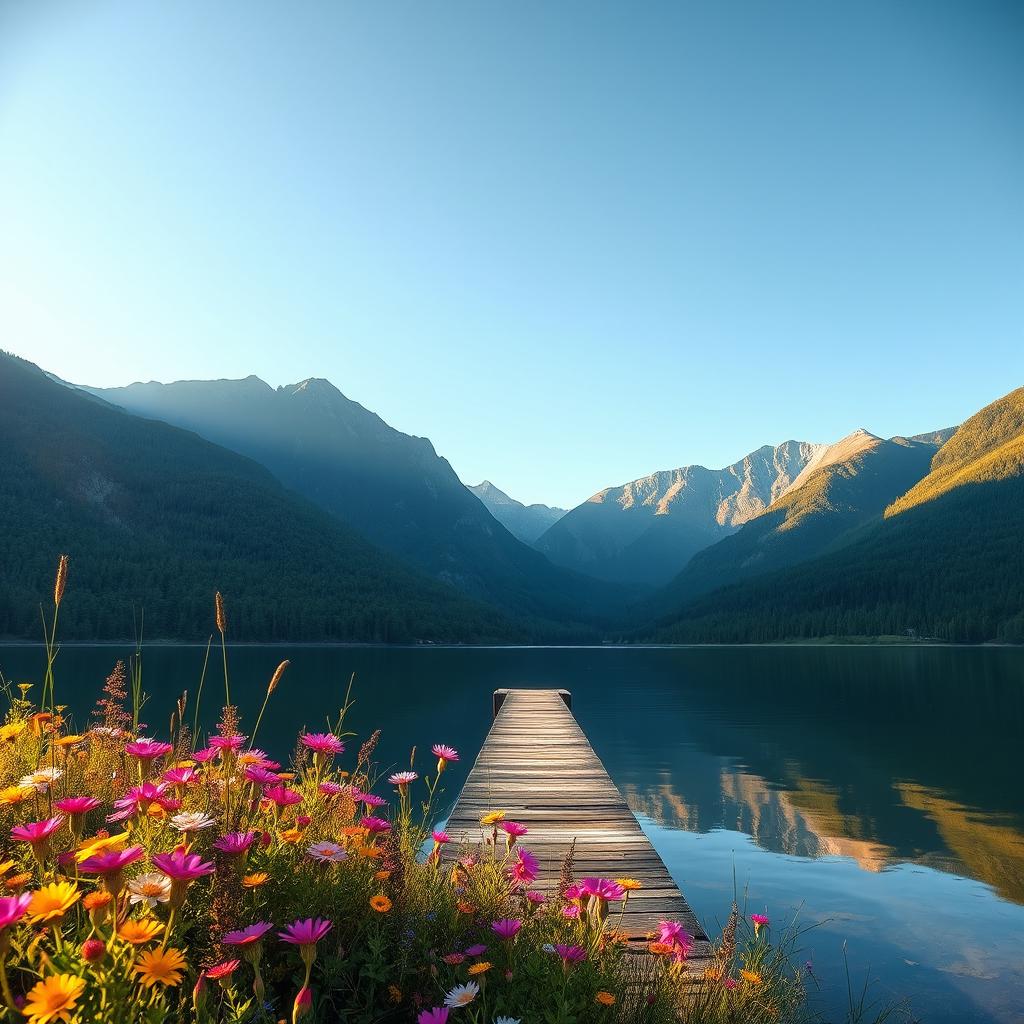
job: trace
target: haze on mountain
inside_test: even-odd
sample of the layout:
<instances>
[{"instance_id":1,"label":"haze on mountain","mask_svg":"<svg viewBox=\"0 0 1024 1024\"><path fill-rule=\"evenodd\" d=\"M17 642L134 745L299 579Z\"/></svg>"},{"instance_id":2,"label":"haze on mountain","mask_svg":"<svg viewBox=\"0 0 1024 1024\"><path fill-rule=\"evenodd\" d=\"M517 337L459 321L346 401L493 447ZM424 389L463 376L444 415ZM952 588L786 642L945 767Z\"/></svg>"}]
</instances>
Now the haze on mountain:
<instances>
[{"instance_id":1,"label":"haze on mountain","mask_svg":"<svg viewBox=\"0 0 1024 1024\"><path fill-rule=\"evenodd\" d=\"M789 440L778 446L763 446L730 466L715 471L696 464L655 473L620 486L603 489L564 516L537 540L536 547L558 565L612 581L661 585L668 583L697 552L723 538L760 513L789 490L808 466L825 451L825 445Z\"/></svg>"},{"instance_id":2,"label":"haze on mountain","mask_svg":"<svg viewBox=\"0 0 1024 1024\"><path fill-rule=\"evenodd\" d=\"M488 509L494 517L522 542L532 544L551 526L566 514L567 510L538 503L527 506L508 495L487 479L479 484L467 487Z\"/></svg>"},{"instance_id":3,"label":"haze on mountain","mask_svg":"<svg viewBox=\"0 0 1024 1024\"><path fill-rule=\"evenodd\" d=\"M933 455L927 473L864 527L848 532L847 542L799 564L689 598L684 592L681 603L648 635L667 642L762 642L808 637L918 636L958 641L1024 641L1024 413L1024 387L993 402L965 421ZM757 547L759 525L752 524L750 549ZM733 550L732 569L743 559ZM821 486L819 478L813 475L807 485ZM824 489L840 487L841 476ZM875 492L875 505L885 490ZM767 533L775 520L770 512Z\"/></svg>"},{"instance_id":4,"label":"haze on mountain","mask_svg":"<svg viewBox=\"0 0 1024 1024\"><path fill-rule=\"evenodd\" d=\"M328 381L315 378L275 389L253 375L241 380L181 381L169 384L139 383L119 388L92 388L88 391L139 415L163 420L258 461L287 486L353 526L374 543L448 584L512 613L566 623L607 622L624 608L625 595L621 590L552 565L545 556L515 538L463 484L427 438L408 436L344 395Z\"/></svg>"},{"instance_id":5,"label":"haze on mountain","mask_svg":"<svg viewBox=\"0 0 1024 1024\"><path fill-rule=\"evenodd\" d=\"M460 641L525 640L532 633L495 610L411 569L375 547L343 522L286 488L259 464L182 429L132 415L95 397L59 384L29 362L0 352L0 637L39 639L39 603L51 591L58 554L70 554L70 580L60 614L60 635L67 640L94 641L128 637L144 615L146 637L201 641L212 631L214 591L226 595L230 640Z\"/></svg>"}]
</instances>

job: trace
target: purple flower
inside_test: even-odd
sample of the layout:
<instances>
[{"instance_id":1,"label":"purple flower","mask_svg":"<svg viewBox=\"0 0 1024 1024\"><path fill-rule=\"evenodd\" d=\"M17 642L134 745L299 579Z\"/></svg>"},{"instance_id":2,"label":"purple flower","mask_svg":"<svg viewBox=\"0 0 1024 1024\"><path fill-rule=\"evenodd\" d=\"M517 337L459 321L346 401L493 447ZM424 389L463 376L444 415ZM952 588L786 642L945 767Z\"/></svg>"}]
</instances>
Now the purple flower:
<instances>
[{"instance_id":1,"label":"purple flower","mask_svg":"<svg viewBox=\"0 0 1024 1024\"><path fill-rule=\"evenodd\" d=\"M213 844L215 848L228 855L233 856L244 854L256 839L256 833L250 831L229 833L216 840Z\"/></svg>"},{"instance_id":2,"label":"purple flower","mask_svg":"<svg viewBox=\"0 0 1024 1024\"><path fill-rule=\"evenodd\" d=\"M331 921L318 918L314 919L298 919L277 934L285 942L302 947L315 945L334 927Z\"/></svg>"},{"instance_id":3,"label":"purple flower","mask_svg":"<svg viewBox=\"0 0 1024 1024\"><path fill-rule=\"evenodd\" d=\"M500 938L508 940L514 939L522 926L522 921L517 919L503 919L492 922L491 928Z\"/></svg>"}]
</instances>

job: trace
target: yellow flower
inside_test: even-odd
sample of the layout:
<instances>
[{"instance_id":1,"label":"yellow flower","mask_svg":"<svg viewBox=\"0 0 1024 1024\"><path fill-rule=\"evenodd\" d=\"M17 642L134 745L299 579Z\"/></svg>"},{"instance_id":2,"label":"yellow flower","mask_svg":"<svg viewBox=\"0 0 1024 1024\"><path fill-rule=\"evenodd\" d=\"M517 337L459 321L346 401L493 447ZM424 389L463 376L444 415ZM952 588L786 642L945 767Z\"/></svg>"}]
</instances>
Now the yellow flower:
<instances>
[{"instance_id":1,"label":"yellow flower","mask_svg":"<svg viewBox=\"0 0 1024 1024\"><path fill-rule=\"evenodd\" d=\"M124 847L129 839L130 833L126 831L115 835L105 836L97 836L82 843L78 848L75 854L75 859L80 863L94 855L103 852L120 852Z\"/></svg>"},{"instance_id":2,"label":"yellow flower","mask_svg":"<svg viewBox=\"0 0 1024 1024\"><path fill-rule=\"evenodd\" d=\"M387 913L392 907L392 901L386 895L378 894L370 899L369 903L372 909L379 913Z\"/></svg>"},{"instance_id":3,"label":"yellow flower","mask_svg":"<svg viewBox=\"0 0 1024 1024\"><path fill-rule=\"evenodd\" d=\"M61 746L71 746L84 740L84 735L78 734L71 734L58 738L55 742L56 745Z\"/></svg>"},{"instance_id":4,"label":"yellow flower","mask_svg":"<svg viewBox=\"0 0 1024 1024\"><path fill-rule=\"evenodd\" d=\"M256 888L266 883L269 879L269 875L264 872L256 872L245 875L242 881L243 887L250 888Z\"/></svg>"},{"instance_id":5,"label":"yellow flower","mask_svg":"<svg viewBox=\"0 0 1024 1024\"><path fill-rule=\"evenodd\" d=\"M153 919L131 919L122 923L116 932L118 938L133 945L143 945L155 939L163 930L163 926L157 921Z\"/></svg>"},{"instance_id":6,"label":"yellow flower","mask_svg":"<svg viewBox=\"0 0 1024 1024\"><path fill-rule=\"evenodd\" d=\"M761 984L762 980L761 975L758 973L744 969L740 971L741 978L747 982L753 985Z\"/></svg>"},{"instance_id":7,"label":"yellow flower","mask_svg":"<svg viewBox=\"0 0 1024 1024\"><path fill-rule=\"evenodd\" d=\"M625 878L618 878L615 881L619 886L628 892L637 890L642 888L642 883L636 879L627 877Z\"/></svg>"},{"instance_id":8,"label":"yellow flower","mask_svg":"<svg viewBox=\"0 0 1024 1024\"><path fill-rule=\"evenodd\" d=\"M370 859L380 858L382 855L382 851L373 845L365 845L359 847L357 851L359 856Z\"/></svg>"},{"instance_id":9,"label":"yellow flower","mask_svg":"<svg viewBox=\"0 0 1024 1024\"><path fill-rule=\"evenodd\" d=\"M0 804L7 805L13 805L22 802L34 793L33 788L26 788L14 785L0 790Z\"/></svg>"},{"instance_id":10,"label":"yellow flower","mask_svg":"<svg viewBox=\"0 0 1024 1024\"><path fill-rule=\"evenodd\" d=\"M31 922L36 923L57 924L81 897L77 884L66 882L48 884L33 893L28 909Z\"/></svg>"},{"instance_id":11,"label":"yellow flower","mask_svg":"<svg viewBox=\"0 0 1024 1024\"><path fill-rule=\"evenodd\" d=\"M396 985L390 984L388 988L389 997L392 1002L396 1004L400 1003L402 999L402 992Z\"/></svg>"},{"instance_id":12,"label":"yellow flower","mask_svg":"<svg viewBox=\"0 0 1024 1024\"><path fill-rule=\"evenodd\" d=\"M474 964L468 968L468 975L473 976L483 974L490 970L492 966L491 962L482 961Z\"/></svg>"},{"instance_id":13,"label":"yellow flower","mask_svg":"<svg viewBox=\"0 0 1024 1024\"><path fill-rule=\"evenodd\" d=\"M0 876L6 875L12 868L16 866L16 862L13 860L8 860L0 863Z\"/></svg>"},{"instance_id":14,"label":"yellow flower","mask_svg":"<svg viewBox=\"0 0 1024 1024\"><path fill-rule=\"evenodd\" d=\"M283 781L291 781L296 778L296 774L293 772L278 772L277 774L279 779Z\"/></svg>"},{"instance_id":15,"label":"yellow flower","mask_svg":"<svg viewBox=\"0 0 1024 1024\"><path fill-rule=\"evenodd\" d=\"M18 721L0 726L0 742L12 740L25 731L26 725L25 721Z\"/></svg>"},{"instance_id":16,"label":"yellow flower","mask_svg":"<svg viewBox=\"0 0 1024 1024\"><path fill-rule=\"evenodd\" d=\"M149 950L141 954L133 969L138 974L141 982L147 988L159 984L169 987L177 986L181 981L186 962L180 950L174 948Z\"/></svg>"},{"instance_id":17,"label":"yellow flower","mask_svg":"<svg viewBox=\"0 0 1024 1024\"><path fill-rule=\"evenodd\" d=\"M296 844L302 841L303 837L303 832L296 828L290 828L279 833L281 841L287 844Z\"/></svg>"},{"instance_id":18,"label":"yellow flower","mask_svg":"<svg viewBox=\"0 0 1024 1024\"><path fill-rule=\"evenodd\" d=\"M604 1006L611 1006L615 1004L616 998L612 993L602 990L596 993L595 998L595 1002Z\"/></svg>"},{"instance_id":19,"label":"yellow flower","mask_svg":"<svg viewBox=\"0 0 1024 1024\"><path fill-rule=\"evenodd\" d=\"M493 825L505 819L505 810L495 810L497 811L488 812L480 818L480 825Z\"/></svg>"},{"instance_id":20,"label":"yellow flower","mask_svg":"<svg viewBox=\"0 0 1024 1024\"><path fill-rule=\"evenodd\" d=\"M30 990L23 1011L28 1018L31 1024L51 1024L51 1022L70 1022L72 1013L85 987L85 980L69 974L49 975L41 980Z\"/></svg>"}]
</instances>

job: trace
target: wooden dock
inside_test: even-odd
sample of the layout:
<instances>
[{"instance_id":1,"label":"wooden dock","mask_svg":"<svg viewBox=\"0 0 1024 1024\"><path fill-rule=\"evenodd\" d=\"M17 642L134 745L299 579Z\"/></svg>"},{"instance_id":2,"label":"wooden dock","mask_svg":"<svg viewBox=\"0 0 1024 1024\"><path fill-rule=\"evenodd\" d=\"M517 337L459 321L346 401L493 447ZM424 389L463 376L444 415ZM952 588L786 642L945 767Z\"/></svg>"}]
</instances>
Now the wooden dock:
<instances>
[{"instance_id":1,"label":"wooden dock","mask_svg":"<svg viewBox=\"0 0 1024 1024\"><path fill-rule=\"evenodd\" d=\"M615 879L626 876L640 880L642 888L631 893L620 928L639 946L662 920L681 921L698 940L692 954L697 963L709 954L708 940L680 891L571 713L568 691L515 689L494 692L494 721L445 827L454 841L449 848L478 844L489 830L480 825L481 815L501 809L508 819L523 823L530 831L520 842L538 857L541 871L535 887L549 892L556 887L565 853L575 839L574 872L576 880L593 876Z\"/></svg>"}]
</instances>

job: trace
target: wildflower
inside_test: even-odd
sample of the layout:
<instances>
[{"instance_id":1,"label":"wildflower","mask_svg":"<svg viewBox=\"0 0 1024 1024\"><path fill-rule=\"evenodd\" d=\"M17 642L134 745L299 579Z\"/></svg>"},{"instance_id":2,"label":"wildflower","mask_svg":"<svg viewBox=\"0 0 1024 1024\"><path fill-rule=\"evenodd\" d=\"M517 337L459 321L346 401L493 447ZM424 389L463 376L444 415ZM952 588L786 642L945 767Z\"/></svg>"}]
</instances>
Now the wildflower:
<instances>
[{"instance_id":1,"label":"wildflower","mask_svg":"<svg viewBox=\"0 0 1024 1024\"><path fill-rule=\"evenodd\" d=\"M234 734L230 736L222 736L216 735L210 738L209 745L220 753L222 757L226 754L237 752L241 747L245 739L244 735L238 734Z\"/></svg>"},{"instance_id":2,"label":"wildflower","mask_svg":"<svg viewBox=\"0 0 1024 1024\"><path fill-rule=\"evenodd\" d=\"M564 894L565 899L572 901L579 900L582 894L579 886L575 884L571 884L565 889Z\"/></svg>"},{"instance_id":3,"label":"wildflower","mask_svg":"<svg viewBox=\"0 0 1024 1024\"><path fill-rule=\"evenodd\" d=\"M83 941L80 951L83 959L88 963L96 963L103 959L106 953L106 945L101 939L91 938Z\"/></svg>"},{"instance_id":4,"label":"wildflower","mask_svg":"<svg viewBox=\"0 0 1024 1024\"><path fill-rule=\"evenodd\" d=\"M215 747L210 746L193 752L192 758L198 763L203 764L212 760L217 756L218 752Z\"/></svg>"},{"instance_id":5,"label":"wildflower","mask_svg":"<svg viewBox=\"0 0 1024 1024\"><path fill-rule=\"evenodd\" d=\"M69 1022L77 1003L85 988L85 980L69 974L50 975L36 983L29 992L23 1011L32 1024L51 1024L51 1022Z\"/></svg>"},{"instance_id":6,"label":"wildflower","mask_svg":"<svg viewBox=\"0 0 1024 1024\"><path fill-rule=\"evenodd\" d=\"M604 990L596 992L595 998L595 1002L604 1006L611 1006L615 1004L616 998L613 994Z\"/></svg>"},{"instance_id":7,"label":"wildflower","mask_svg":"<svg viewBox=\"0 0 1024 1024\"><path fill-rule=\"evenodd\" d=\"M102 802L97 798L86 796L66 798L53 803L55 808L65 814L72 816L73 821L76 816L80 818L90 811L100 806Z\"/></svg>"},{"instance_id":8,"label":"wildflower","mask_svg":"<svg viewBox=\"0 0 1024 1024\"><path fill-rule=\"evenodd\" d=\"M179 848L170 853L156 854L151 857L152 865L171 879L171 890L170 905L175 908L181 905L188 885L195 880L214 871L213 862L203 862L200 856L185 853L183 849Z\"/></svg>"},{"instance_id":9,"label":"wildflower","mask_svg":"<svg viewBox=\"0 0 1024 1024\"><path fill-rule=\"evenodd\" d=\"M222 940L225 945L244 948L260 943L266 934L274 926L269 922L259 922L241 929L225 933Z\"/></svg>"},{"instance_id":10,"label":"wildflower","mask_svg":"<svg viewBox=\"0 0 1024 1024\"><path fill-rule=\"evenodd\" d=\"M263 795L272 802L279 808L286 807L302 802L302 795L282 784L277 785L269 786L264 789Z\"/></svg>"},{"instance_id":11,"label":"wildflower","mask_svg":"<svg viewBox=\"0 0 1024 1024\"><path fill-rule=\"evenodd\" d=\"M468 975L473 976L481 975L492 969L493 965L487 961L480 961L468 967Z\"/></svg>"},{"instance_id":12,"label":"wildflower","mask_svg":"<svg viewBox=\"0 0 1024 1024\"><path fill-rule=\"evenodd\" d=\"M0 742L8 742L18 737L26 728L26 723L23 721L18 721L0 726Z\"/></svg>"},{"instance_id":13,"label":"wildflower","mask_svg":"<svg viewBox=\"0 0 1024 1024\"><path fill-rule=\"evenodd\" d=\"M134 815L150 814L155 808L166 809L171 808L170 799L167 795L168 783L158 783L146 782L129 790L124 797L114 801L114 806L118 808L118 812L107 816L107 821L111 822L123 820Z\"/></svg>"},{"instance_id":14,"label":"wildflower","mask_svg":"<svg viewBox=\"0 0 1024 1024\"><path fill-rule=\"evenodd\" d=\"M106 916L107 908L113 900L111 893L107 891L87 893L83 900L83 906L89 914L92 925L97 925L103 921Z\"/></svg>"},{"instance_id":15,"label":"wildflower","mask_svg":"<svg viewBox=\"0 0 1024 1024\"><path fill-rule=\"evenodd\" d=\"M242 962L238 959L224 961L209 968L204 971L207 978L218 981L224 979L229 978Z\"/></svg>"},{"instance_id":16,"label":"wildflower","mask_svg":"<svg viewBox=\"0 0 1024 1024\"><path fill-rule=\"evenodd\" d=\"M661 921L659 925L658 934L658 941L672 945L679 955L684 957L693 944L693 937L680 922Z\"/></svg>"},{"instance_id":17,"label":"wildflower","mask_svg":"<svg viewBox=\"0 0 1024 1024\"><path fill-rule=\"evenodd\" d=\"M63 776L63 770L51 767L37 770L23 777L19 780L18 786L23 789L28 789L40 793L46 792L49 787Z\"/></svg>"},{"instance_id":18,"label":"wildflower","mask_svg":"<svg viewBox=\"0 0 1024 1024\"><path fill-rule=\"evenodd\" d=\"M579 889L582 896L588 896L603 901L617 901L622 899L624 894L624 888L612 880L597 878L586 878L579 884Z\"/></svg>"},{"instance_id":19,"label":"wildflower","mask_svg":"<svg viewBox=\"0 0 1024 1024\"><path fill-rule=\"evenodd\" d=\"M497 827L506 834L507 847L510 851L517 840L528 833L528 828L521 823L508 821L497 822Z\"/></svg>"},{"instance_id":20,"label":"wildflower","mask_svg":"<svg viewBox=\"0 0 1024 1024\"><path fill-rule=\"evenodd\" d=\"M343 848L335 843L326 841L314 844L308 848L307 855L317 861L324 863L339 863L347 859L347 855Z\"/></svg>"},{"instance_id":21,"label":"wildflower","mask_svg":"<svg viewBox=\"0 0 1024 1024\"><path fill-rule=\"evenodd\" d=\"M269 879L269 875L264 872L255 872L244 876L242 882L243 887L248 888L256 888L266 883Z\"/></svg>"},{"instance_id":22,"label":"wildflower","mask_svg":"<svg viewBox=\"0 0 1024 1024\"><path fill-rule=\"evenodd\" d=\"M562 960L564 966L581 962L586 958L586 951L581 947L577 945L555 944L554 950Z\"/></svg>"},{"instance_id":23,"label":"wildflower","mask_svg":"<svg viewBox=\"0 0 1024 1024\"><path fill-rule=\"evenodd\" d=\"M312 992L307 984L303 984L296 996L293 1005L293 1023L310 1011L312 1004Z\"/></svg>"},{"instance_id":24,"label":"wildflower","mask_svg":"<svg viewBox=\"0 0 1024 1024\"><path fill-rule=\"evenodd\" d=\"M388 782L397 787L403 792L410 784L418 779L418 773L411 771L403 771L389 775Z\"/></svg>"},{"instance_id":25,"label":"wildflower","mask_svg":"<svg viewBox=\"0 0 1024 1024\"><path fill-rule=\"evenodd\" d=\"M435 844L435 847L439 847L448 843L451 841L450 836L444 830L432 830L432 838Z\"/></svg>"},{"instance_id":26,"label":"wildflower","mask_svg":"<svg viewBox=\"0 0 1024 1024\"><path fill-rule=\"evenodd\" d=\"M392 902L386 895L378 894L370 899L369 903L372 909L379 913L386 913L392 909Z\"/></svg>"},{"instance_id":27,"label":"wildflower","mask_svg":"<svg viewBox=\"0 0 1024 1024\"><path fill-rule=\"evenodd\" d=\"M32 787L17 786L7 787L0 791L0 805L14 805L23 802L31 796L35 791Z\"/></svg>"},{"instance_id":28,"label":"wildflower","mask_svg":"<svg viewBox=\"0 0 1024 1024\"><path fill-rule=\"evenodd\" d=\"M5 887L11 891L17 893L21 891L32 879L32 874L27 872L8 876L4 881Z\"/></svg>"},{"instance_id":29,"label":"wildflower","mask_svg":"<svg viewBox=\"0 0 1024 1024\"><path fill-rule=\"evenodd\" d=\"M302 831L298 828L292 827L279 832L279 837L283 843L296 845L302 841L303 837Z\"/></svg>"},{"instance_id":30,"label":"wildflower","mask_svg":"<svg viewBox=\"0 0 1024 1024\"><path fill-rule=\"evenodd\" d=\"M332 757L344 752L344 743L331 733L317 733L313 734L304 734L299 738L304 746L323 758Z\"/></svg>"},{"instance_id":31,"label":"wildflower","mask_svg":"<svg viewBox=\"0 0 1024 1024\"><path fill-rule=\"evenodd\" d=\"M450 966L457 966L463 963L466 959L466 955L460 952L453 952L442 957L443 962L444 962Z\"/></svg>"},{"instance_id":32,"label":"wildflower","mask_svg":"<svg viewBox=\"0 0 1024 1024\"><path fill-rule=\"evenodd\" d=\"M215 818L203 812L185 812L171 816L170 823L176 830L185 833L199 831L211 827L215 824Z\"/></svg>"},{"instance_id":33,"label":"wildflower","mask_svg":"<svg viewBox=\"0 0 1024 1024\"><path fill-rule=\"evenodd\" d=\"M182 766L169 769L164 772L161 778L166 782L179 788L183 788L196 781L201 777L198 771L194 768L190 766Z\"/></svg>"},{"instance_id":34,"label":"wildflower","mask_svg":"<svg viewBox=\"0 0 1024 1024\"><path fill-rule=\"evenodd\" d=\"M368 808L379 808L387 805L387 800L377 795L370 793L362 793L359 802L363 803Z\"/></svg>"},{"instance_id":35,"label":"wildflower","mask_svg":"<svg viewBox=\"0 0 1024 1024\"><path fill-rule=\"evenodd\" d=\"M133 945L143 945L153 940L161 934L163 927L160 922L152 918L130 919L122 923L117 930L117 938Z\"/></svg>"},{"instance_id":36,"label":"wildflower","mask_svg":"<svg viewBox=\"0 0 1024 1024\"><path fill-rule=\"evenodd\" d=\"M725 977L722 982L723 986L724 987L729 990L735 989L738 985L737 981L730 977Z\"/></svg>"},{"instance_id":37,"label":"wildflower","mask_svg":"<svg viewBox=\"0 0 1024 1024\"><path fill-rule=\"evenodd\" d=\"M102 830L97 836L82 843L75 852L75 858L79 863L99 853L123 850L130 834L126 831L112 836Z\"/></svg>"},{"instance_id":38,"label":"wildflower","mask_svg":"<svg viewBox=\"0 0 1024 1024\"><path fill-rule=\"evenodd\" d=\"M651 954L658 956L667 956L673 952L674 947L671 943L655 941L648 944L648 949Z\"/></svg>"},{"instance_id":39,"label":"wildflower","mask_svg":"<svg viewBox=\"0 0 1024 1024\"><path fill-rule=\"evenodd\" d=\"M490 825L494 825L505 819L505 811L501 810L495 810L497 811L486 812L480 819L480 824L484 826Z\"/></svg>"},{"instance_id":40,"label":"wildflower","mask_svg":"<svg viewBox=\"0 0 1024 1024\"><path fill-rule=\"evenodd\" d=\"M42 923L54 926L58 925L69 910L82 897L77 885L71 882L49 883L32 893L29 908L30 920L34 923Z\"/></svg>"},{"instance_id":41,"label":"wildflower","mask_svg":"<svg viewBox=\"0 0 1024 1024\"><path fill-rule=\"evenodd\" d=\"M216 849L229 856L236 856L246 853L256 838L256 833L250 831L229 833L216 840L213 845Z\"/></svg>"},{"instance_id":42,"label":"wildflower","mask_svg":"<svg viewBox=\"0 0 1024 1024\"><path fill-rule=\"evenodd\" d=\"M471 914L475 913L475 906L467 901L463 900L459 900L457 903L457 908L460 913L467 914Z\"/></svg>"},{"instance_id":43,"label":"wildflower","mask_svg":"<svg viewBox=\"0 0 1024 1024\"><path fill-rule=\"evenodd\" d=\"M31 894L25 893L13 896L0 897L0 936L2 936L5 930L21 919L27 911L32 898Z\"/></svg>"},{"instance_id":44,"label":"wildflower","mask_svg":"<svg viewBox=\"0 0 1024 1024\"><path fill-rule=\"evenodd\" d=\"M508 940L513 940L522 926L522 921L515 919L503 919L492 922L491 928L500 938Z\"/></svg>"},{"instance_id":45,"label":"wildflower","mask_svg":"<svg viewBox=\"0 0 1024 1024\"><path fill-rule=\"evenodd\" d=\"M395 985L391 983L388 987L389 998L392 1003L397 1004L401 1003L402 999L402 991Z\"/></svg>"},{"instance_id":46,"label":"wildflower","mask_svg":"<svg viewBox=\"0 0 1024 1024\"><path fill-rule=\"evenodd\" d=\"M432 753L438 758L437 765L437 772L441 774L449 762L455 762L459 761L459 753L453 748L444 744L435 744L432 748Z\"/></svg>"},{"instance_id":47,"label":"wildflower","mask_svg":"<svg viewBox=\"0 0 1024 1024\"><path fill-rule=\"evenodd\" d=\"M517 847L516 852L516 859L507 867L507 872L513 879L521 884L529 884L536 880L539 868L539 863L535 855L525 848Z\"/></svg>"},{"instance_id":48,"label":"wildflower","mask_svg":"<svg viewBox=\"0 0 1024 1024\"><path fill-rule=\"evenodd\" d=\"M125 753L140 760L147 766L152 761L173 751L173 744L144 738L125 744Z\"/></svg>"},{"instance_id":49,"label":"wildflower","mask_svg":"<svg viewBox=\"0 0 1024 1024\"><path fill-rule=\"evenodd\" d=\"M137 876L128 882L131 904L143 903L147 908L152 909L159 903L167 903L171 893L171 886L170 879L164 874L153 872L148 872Z\"/></svg>"},{"instance_id":50,"label":"wildflower","mask_svg":"<svg viewBox=\"0 0 1024 1024\"><path fill-rule=\"evenodd\" d=\"M245 767L243 774L246 780L260 786L274 785L280 783L280 776L275 772L262 765L250 765Z\"/></svg>"},{"instance_id":51,"label":"wildflower","mask_svg":"<svg viewBox=\"0 0 1024 1024\"><path fill-rule=\"evenodd\" d=\"M343 787L338 783L329 780L320 783L318 788L321 793L328 796L336 796L343 792ZM354 802L355 800L355 794L352 794Z\"/></svg>"},{"instance_id":52,"label":"wildflower","mask_svg":"<svg viewBox=\"0 0 1024 1024\"><path fill-rule=\"evenodd\" d=\"M638 890L642 888L642 884L639 880L628 877L615 879L615 883L627 893Z\"/></svg>"},{"instance_id":53,"label":"wildflower","mask_svg":"<svg viewBox=\"0 0 1024 1024\"><path fill-rule=\"evenodd\" d=\"M424 1010L419 1013L417 1017L417 1024L447 1024L449 1016L449 1007L436 1007L436 1008Z\"/></svg>"},{"instance_id":54,"label":"wildflower","mask_svg":"<svg viewBox=\"0 0 1024 1024\"><path fill-rule=\"evenodd\" d=\"M455 986L446 995L444 1001L447 1008L457 1008L469 1005L475 1000L480 991L479 985L471 981L464 984Z\"/></svg>"},{"instance_id":55,"label":"wildflower","mask_svg":"<svg viewBox=\"0 0 1024 1024\"><path fill-rule=\"evenodd\" d=\"M295 921L278 934L283 941L298 946L301 955L308 968L316 958L316 945L333 927L332 922L326 919L316 918Z\"/></svg>"},{"instance_id":56,"label":"wildflower","mask_svg":"<svg viewBox=\"0 0 1024 1024\"><path fill-rule=\"evenodd\" d=\"M173 948L159 948L144 952L139 958L134 967L135 972L144 986L150 988L158 984L168 987L176 987L180 982L187 963L180 950Z\"/></svg>"},{"instance_id":57,"label":"wildflower","mask_svg":"<svg viewBox=\"0 0 1024 1024\"><path fill-rule=\"evenodd\" d=\"M45 859L49 852L51 835L64 823L64 816L58 816L47 819L13 827L10 832L12 839L29 843L37 860L41 862Z\"/></svg>"},{"instance_id":58,"label":"wildflower","mask_svg":"<svg viewBox=\"0 0 1024 1024\"><path fill-rule=\"evenodd\" d=\"M486 952L488 947L483 944L475 944L468 947L464 950L465 954L472 957L479 956Z\"/></svg>"},{"instance_id":59,"label":"wildflower","mask_svg":"<svg viewBox=\"0 0 1024 1024\"><path fill-rule=\"evenodd\" d=\"M390 832L391 828L391 824L387 820L375 817L363 817L360 821L360 826L365 829L369 834L377 834Z\"/></svg>"},{"instance_id":60,"label":"wildflower","mask_svg":"<svg viewBox=\"0 0 1024 1024\"><path fill-rule=\"evenodd\" d=\"M770 922L768 917L764 915L756 913L749 915L754 927L755 935L756 936L760 933L761 928L769 926Z\"/></svg>"}]
</instances>

